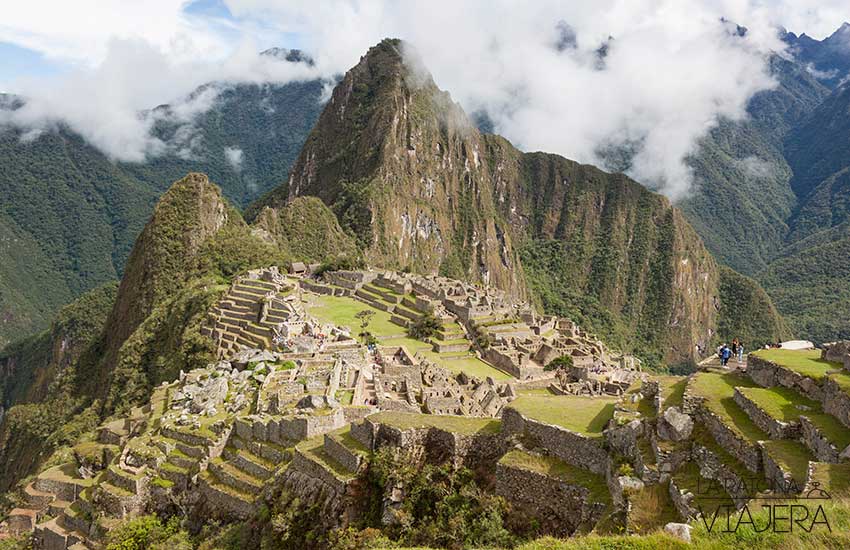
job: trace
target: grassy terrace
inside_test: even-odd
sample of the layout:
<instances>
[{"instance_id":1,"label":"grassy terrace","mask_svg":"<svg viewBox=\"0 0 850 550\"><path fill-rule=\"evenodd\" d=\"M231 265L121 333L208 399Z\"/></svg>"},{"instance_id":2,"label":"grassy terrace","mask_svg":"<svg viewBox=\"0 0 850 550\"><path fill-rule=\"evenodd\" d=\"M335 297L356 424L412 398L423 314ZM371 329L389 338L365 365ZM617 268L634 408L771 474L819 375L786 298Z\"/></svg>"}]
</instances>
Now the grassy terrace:
<instances>
[{"instance_id":1,"label":"grassy terrace","mask_svg":"<svg viewBox=\"0 0 850 550\"><path fill-rule=\"evenodd\" d=\"M295 448L320 464L337 478L344 481L354 478L355 474L349 471L326 453L323 448L324 440L324 436L318 436L298 444Z\"/></svg>"},{"instance_id":2,"label":"grassy terrace","mask_svg":"<svg viewBox=\"0 0 850 550\"><path fill-rule=\"evenodd\" d=\"M688 382L688 378L683 376L674 376L662 376L658 377L661 396L663 400L662 405L664 409L675 406L681 406L683 402L684 393Z\"/></svg>"},{"instance_id":3,"label":"grassy terrace","mask_svg":"<svg viewBox=\"0 0 850 550\"><path fill-rule=\"evenodd\" d=\"M850 496L850 463L836 464L818 462L813 466L812 481L820 483L819 488L827 491L832 497L843 496Z\"/></svg>"},{"instance_id":4,"label":"grassy terrace","mask_svg":"<svg viewBox=\"0 0 850 550\"><path fill-rule=\"evenodd\" d=\"M614 408L617 398L591 398L578 396L540 395L522 395L512 402L509 406L529 418L542 422L563 427L575 432L590 436L601 436L603 430L613 416Z\"/></svg>"},{"instance_id":5,"label":"grassy terrace","mask_svg":"<svg viewBox=\"0 0 850 550\"><path fill-rule=\"evenodd\" d=\"M812 423L822 431L827 438L841 450L850 444L850 430L841 424L833 417L822 412L820 403L809 399L790 389L781 387L773 388L740 388L741 393L753 402L773 418L785 422L796 422L802 414L810 419Z\"/></svg>"},{"instance_id":6,"label":"grassy terrace","mask_svg":"<svg viewBox=\"0 0 850 550\"><path fill-rule=\"evenodd\" d=\"M768 454L773 460L777 462L784 471L790 472L792 476L800 488L802 488L806 480L808 465L809 461L814 459L807 448L802 444L796 441L788 440L770 440L764 442L765 448Z\"/></svg>"},{"instance_id":7,"label":"grassy terrace","mask_svg":"<svg viewBox=\"0 0 850 550\"><path fill-rule=\"evenodd\" d=\"M706 397L705 405L709 410L717 415L725 425L731 428L744 438L754 442L769 438L734 401L733 396L735 387L747 388L756 386L753 382L747 378L736 374L725 372L705 371L695 374L691 386L694 395Z\"/></svg>"},{"instance_id":8,"label":"grassy terrace","mask_svg":"<svg viewBox=\"0 0 850 550\"><path fill-rule=\"evenodd\" d=\"M464 372L471 376L482 378L489 376L498 381L511 380L510 376L473 356L454 358L449 354L440 354L432 352L432 344L404 336L405 329L391 322L389 313L379 310L352 298L318 295L309 295L309 300L306 305L308 312L321 321L349 328L354 336L360 332L360 320L355 317L358 312L365 310L374 312L368 327L369 332L381 340L379 345L390 346L404 346L412 354L419 352L438 365L454 373ZM457 339L458 343L468 343L467 339Z\"/></svg>"},{"instance_id":9,"label":"grassy terrace","mask_svg":"<svg viewBox=\"0 0 850 550\"><path fill-rule=\"evenodd\" d=\"M480 434L485 435L498 433L501 429L501 421L488 418L477 418L448 415L430 415L404 412L384 411L372 415L368 417L371 421L401 429L426 428L432 427L463 435L469 435Z\"/></svg>"},{"instance_id":10,"label":"grassy terrace","mask_svg":"<svg viewBox=\"0 0 850 550\"><path fill-rule=\"evenodd\" d=\"M795 372L803 376L809 377L816 381L820 381L825 377L829 371L839 370L843 367L839 364L820 359L821 350L796 350L768 349L754 352L752 355L761 359L770 361Z\"/></svg>"},{"instance_id":11,"label":"grassy terrace","mask_svg":"<svg viewBox=\"0 0 850 550\"><path fill-rule=\"evenodd\" d=\"M512 450L505 454L498 462L502 465L534 472L587 488L593 501L607 504L611 504L611 497L604 477L566 463L554 457L542 456L518 450Z\"/></svg>"}]
</instances>

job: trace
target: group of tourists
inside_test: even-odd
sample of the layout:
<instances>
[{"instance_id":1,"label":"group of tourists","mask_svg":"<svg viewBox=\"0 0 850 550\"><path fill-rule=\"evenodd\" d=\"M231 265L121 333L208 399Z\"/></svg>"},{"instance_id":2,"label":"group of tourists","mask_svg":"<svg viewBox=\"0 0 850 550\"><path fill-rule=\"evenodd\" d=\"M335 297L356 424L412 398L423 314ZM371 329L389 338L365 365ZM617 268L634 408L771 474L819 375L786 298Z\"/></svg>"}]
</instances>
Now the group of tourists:
<instances>
[{"instance_id":1,"label":"group of tourists","mask_svg":"<svg viewBox=\"0 0 850 550\"><path fill-rule=\"evenodd\" d=\"M743 363L744 351L744 346L736 337L730 345L726 343L717 348L717 354L723 367L727 367L731 357L736 357L739 365Z\"/></svg>"}]
</instances>

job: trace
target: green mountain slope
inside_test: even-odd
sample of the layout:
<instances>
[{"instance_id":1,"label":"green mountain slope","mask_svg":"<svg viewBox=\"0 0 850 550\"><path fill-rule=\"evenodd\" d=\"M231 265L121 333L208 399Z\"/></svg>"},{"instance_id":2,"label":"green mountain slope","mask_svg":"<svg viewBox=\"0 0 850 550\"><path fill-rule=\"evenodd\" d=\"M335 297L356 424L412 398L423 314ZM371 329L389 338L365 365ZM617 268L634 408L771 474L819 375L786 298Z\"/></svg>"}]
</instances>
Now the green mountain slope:
<instances>
[{"instance_id":1,"label":"green mountain slope","mask_svg":"<svg viewBox=\"0 0 850 550\"><path fill-rule=\"evenodd\" d=\"M769 67L778 84L775 89L759 93L751 99L748 107L749 119L738 122L723 120L703 139L697 152L689 161L697 183L694 193L679 204L713 254L722 262L743 273L753 275L759 273L779 253L788 232L788 221L796 204L796 197L790 186L792 170L784 156L783 141L788 132L826 97L828 90L811 76L799 63L774 56Z\"/></svg>"},{"instance_id":2,"label":"green mountain slope","mask_svg":"<svg viewBox=\"0 0 850 550\"><path fill-rule=\"evenodd\" d=\"M214 85L222 88L212 108L187 124L160 122L156 129L158 137L168 142L180 131L191 131L193 148L188 158L171 153L138 164L114 163L70 130L46 131L34 137L11 128L0 129L0 248L9 251L0 269L0 345L46 327L53 314L64 304L89 289L120 277L134 241L167 184L194 170L209 173L221 184L224 196L240 207L255 199L286 176L320 110L322 84L319 80L278 85ZM2 108L15 108L16 102L3 95ZM158 107L161 120L168 121L169 106ZM234 166L224 151L229 150L241 161Z\"/></svg>"}]
</instances>

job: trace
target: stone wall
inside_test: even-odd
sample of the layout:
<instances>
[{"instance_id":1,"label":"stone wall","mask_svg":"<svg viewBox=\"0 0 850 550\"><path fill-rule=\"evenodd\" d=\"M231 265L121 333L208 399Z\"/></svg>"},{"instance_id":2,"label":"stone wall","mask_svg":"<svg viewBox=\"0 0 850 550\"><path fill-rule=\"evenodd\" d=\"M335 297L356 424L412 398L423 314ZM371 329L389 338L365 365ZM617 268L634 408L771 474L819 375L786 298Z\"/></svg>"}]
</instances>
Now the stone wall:
<instances>
[{"instance_id":1,"label":"stone wall","mask_svg":"<svg viewBox=\"0 0 850 550\"><path fill-rule=\"evenodd\" d=\"M683 491L676 485L675 480L670 479L668 488L670 497L680 517L685 521L699 517L699 512L692 504L695 495L688 491Z\"/></svg>"},{"instance_id":2,"label":"stone wall","mask_svg":"<svg viewBox=\"0 0 850 550\"><path fill-rule=\"evenodd\" d=\"M605 504L589 502L589 490L578 485L572 485L559 479L523 469L498 464L496 468L496 493L504 498L513 505L515 510L519 510L538 521L542 533L560 537L570 536L580 528L590 529L597 524L605 511Z\"/></svg>"},{"instance_id":3,"label":"stone wall","mask_svg":"<svg viewBox=\"0 0 850 550\"><path fill-rule=\"evenodd\" d=\"M775 492L788 494L799 493L806 484L807 479L794 479L791 473L782 469L780 465L771 458L765 447L761 444L761 448L763 456L764 474L770 488Z\"/></svg>"},{"instance_id":4,"label":"stone wall","mask_svg":"<svg viewBox=\"0 0 850 550\"><path fill-rule=\"evenodd\" d=\"M768 434L771 439L799 439L801 436L801 430L799 422L785 422L774 418L767 413L756 404L748 398L735 387L733 399L756 425Z\"/></svg>"},{"instance_id":5,"label":"stone wall","mask_svg":"<svg viewBox=\"0 0 850 550\"><path fill-rule=\"evenodd\" d=\"M826 437L806 416L800 416L800 422L802 434L802 441L814 454L818 461L832 463L839 463L841 459L841 455L844 449L839 449L831 442Z\"/></svg>"},{"instance_id":6,"label":"stone wall","mask_svg":"<svg viewBox=\"0 0 850 550\"><path fill-rule=\"evenodd\" d=\"M726 491L733 500L738 508L742 507L747 501L749 492L746 488L752 485L751 480L742 478L738 473L726 464L711 450L695 442L692 449L692 457L700 469L700 476L706 479L717 481Z\"/></svg>"},{"instance_id":7,"label":"stone wall","mask_svg":"<svg viewBox=\"0 0 850 550\"><path fill-rule=\"evenodd\" d=\"M502 417L502 433L507 437L515 435L532 439L536 445L546 450L547 453L575 466L580 467L601 475L605 475L611 464L611 459L608 454L603 448L603 438L591 438L571 431L564 428L539 422L525 417L514 409L508 407L503 410Z\"/></svg>"},{"instance_id":8,"label":"stone wall","mask_svg":"<svg viewBox=\"0 0 850 550\"><path fill-rule=\"evenodd\" d=\"M762 387L770 387L781 386L790 388L812 399L822 401L822 388L816 381L812 379L754 355L750 354L747 358L747 373L752 380Z\"/></svg>"},{"instance_id":9,"label":"stone wall","mask_svg":"<svg viewBox=\"0 0 850 550\"><path fill-rule=\"evenodd\" d=\"M823 394L822 403L824 412L836 417L844 426L850 427L850 395L836 382L831 377L826 377L823 383Z\"/></svg>"},{"instance_id":10,"label":"stone wall","mask_svg":"<svg viewBox=\"0 0 850 550\"><path fill-rule=\"evenodd\" d=\"M758 446L754 445L724 424L724 422L713 413L702 407L697 414L698 419L708 430L721 447L744 464L748 470L754 473L760 472L762 467L762 453Z\"/></svg>"}]
</instances>

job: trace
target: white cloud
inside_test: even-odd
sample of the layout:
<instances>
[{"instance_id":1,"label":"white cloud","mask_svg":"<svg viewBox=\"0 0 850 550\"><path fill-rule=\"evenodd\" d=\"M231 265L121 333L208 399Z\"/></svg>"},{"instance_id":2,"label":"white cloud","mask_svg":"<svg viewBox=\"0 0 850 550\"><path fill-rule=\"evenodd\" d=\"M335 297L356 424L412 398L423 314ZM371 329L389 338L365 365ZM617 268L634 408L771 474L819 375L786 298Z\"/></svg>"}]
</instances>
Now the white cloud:
<instances>
[{"instance_id":1,"label":"white cloud","mask_svg":"<svg viewBox=\"0 0 850 550\"><path fill-rule=\"evenodd\" d=\"M369 47L388 35L412 42L437 82L468 110L486 109L498 131L524 149L555 152L580 161L598 163L600 147L623 144L637 147L630 174L676 199L687 192L692 177L683 161L719 117L742 118L751 95L774 84L765 71L767 53L783 49L774 32L777 24L821 38L850 16L846 1L748 0L588 0L569 2L542 0L520 4L509 0L398 2L387 0L342 0L335 2L256 0L223 0L234 19L187 16L185 0L157 0L141 3L101 0L59 3L35 0L4 11L0 37L72 63L73 71L51 80L16 84L16 91L31 98L27 106L15 113L13 122L35 130L64 121L114 158L137 161L175 147L180 154L192 156L193 136L190 121L177 143L164 144L149 134L157 113L138 114L162 102L174 105L169 115L185 121L209 106L219 91L212 88L205 97L185 99L196 86L209 81L280 82L339 74L350 68ZM317 61L314 68L263 59L255 53L283 36L295 35ZM559 27L573 30L574 46L557 52ZM734 36L734 26L719 23L722 16L750 29L745 37ZM602 70L595 51L608 42L608 53Z\"/></svg>"},{"instance_id":2,"label":"white cloud","mask_svg":"<svg viewBox=\"0 0 850 550\"><path fill-rule=\"evenodd\" d=\"M15 111L0 112L0 122L11 123L28 129L52 127L61 123L67 124L113 159L138 162L176 147L175 152L185 158L191 158L194 147L191 125L179 132L174 143L165 144L150 132L157 119L166 118L177 122L190 123L194 116L209 109L221 91L221 86L211 86L197 94L193 94L201 85L211 82L274 82L281 83L319 78L319 71L306 65L284 62L269 56L259 56L256 45L246 42L221 60L180 60L142 39L113 39L107 44L106 57L96 67L79 67L71 72L54 77L18 82L16 92L26 98L26 105ZM150 110L153 106L170 103L170 110Z\"/></svg>"},{"instance_id":3,"label":"white cloud","mask_svg":"<svg viewBox=\"0 0 850 550\"><path fill-rule=\"evenodd\" d=\"M243 155L243 150L237 147L225 147L224 151L225 159L231 167L235 172L240 173L242 169Z\"/></svg>"}]
</instances>

